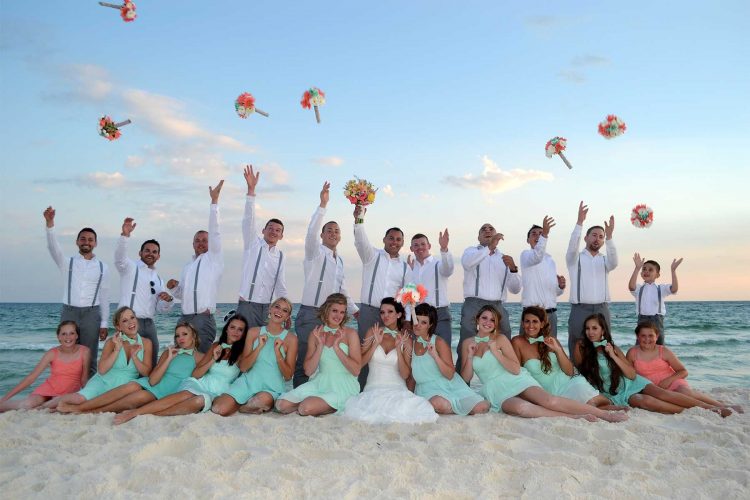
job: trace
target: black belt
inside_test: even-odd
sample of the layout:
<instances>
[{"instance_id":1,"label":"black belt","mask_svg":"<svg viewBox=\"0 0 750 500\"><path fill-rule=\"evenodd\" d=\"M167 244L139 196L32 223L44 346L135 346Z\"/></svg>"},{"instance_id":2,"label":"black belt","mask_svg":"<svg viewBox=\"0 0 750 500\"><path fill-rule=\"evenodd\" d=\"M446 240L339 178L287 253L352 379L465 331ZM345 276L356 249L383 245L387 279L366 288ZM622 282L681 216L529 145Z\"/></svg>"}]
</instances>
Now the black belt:
<instances>
[{"instance_id":1,"label":"black belt","mask_svg":"<svg viewBox=\"0 0 750 500\"><path fill-rule=\"evenodd\" d=\"M551 308L549 309L545 309L545 312L548 313L556 312L557 310L557 308Z\"/></svg>"}]
</instances>

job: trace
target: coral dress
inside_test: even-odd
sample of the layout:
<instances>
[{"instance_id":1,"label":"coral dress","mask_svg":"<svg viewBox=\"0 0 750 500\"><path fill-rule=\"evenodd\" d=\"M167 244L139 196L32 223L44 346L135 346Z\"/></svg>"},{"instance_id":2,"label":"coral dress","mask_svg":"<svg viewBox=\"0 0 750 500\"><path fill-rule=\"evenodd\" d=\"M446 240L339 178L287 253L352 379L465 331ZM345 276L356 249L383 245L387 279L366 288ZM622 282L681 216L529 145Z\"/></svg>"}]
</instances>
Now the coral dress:
<instances>
[{"instance_id":1,"label":"coral dress","mask_svg":"<svg viewBox=\"0 0 750 500\"><path fill-rule=\"evenodd\" d=\"M636 350L634 366L638 374L646 378L657 385L663 380L675 374L674 370L668 362L663 359L663 346L658 344L658 357L649 361L641 360L639 356L640 349ZM685 379L679 378L671 383L668 389L673 391L681 387L690 387Z\"/></svg>"},{"instance_id":2,"label":"coral dress","mask_svg":"<svg viewBox=\"0 0 750 500\"><path fill-rule=\"evenodd\" d=\"M83 360L82 349L78 348L78 358L68 362L62 361L59 357L60 353L58 347L52 349L54 356L50 364L50 375L45 381L32 392L32 394L47 397L55 397L77 392L81 389L81 380L83 373Z\"/></svg>"}]
</instances>

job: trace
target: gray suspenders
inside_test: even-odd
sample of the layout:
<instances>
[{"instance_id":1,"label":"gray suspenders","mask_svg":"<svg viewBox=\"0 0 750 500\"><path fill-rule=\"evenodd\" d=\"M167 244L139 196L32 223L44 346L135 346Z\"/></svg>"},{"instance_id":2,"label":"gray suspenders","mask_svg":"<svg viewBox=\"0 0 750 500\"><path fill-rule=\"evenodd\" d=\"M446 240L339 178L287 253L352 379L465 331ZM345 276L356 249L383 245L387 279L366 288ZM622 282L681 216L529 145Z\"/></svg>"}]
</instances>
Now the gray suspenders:
<instances>
[{"instance_id":1,"label":"gray suspenders","mask_svg":"<svg viewBox=\"0 0 750 500\"><path fill-rule=\"evenodd\" d=\"M134 301L136 293L136 289L138 281L139 273L139 267L136 263L136 271L132 289L130 302L129 306L132 310L134 303Z\"/></svg>"},{"instance_id":2,"label":"gray suspenders","mask_svg":"<svg viewBox=\"0 0 750 500\"><path fill-rule=\"evenodd\" d=\"M405 276L406 274L407 266L406 262L403 262L403 267L402 278L401 287L403 288L405 284Z\"/></svg>"},{"instance_id":3,"label":"gray suspenders","mask_svg":"<svg viewBox=\"0 0 750 500\"><path fill-rule=\"evenodd\" d=\"M475 294L475 297L479 298L479 282L480 274L479 272L481 263L476 266ZM502 295L505 289L506 284L509 271L508 267L506 266L504 277L502 282L500 296L502 300ZM436 279L436 290L437 288L437 265L436 268L436 273L435 271Z\"/></svg>"},{"instance_id":4,"label":"gray suspenders","mask_svg":"<svg viewBox=\"0 0 750 500\"><path fill-rule=\"evenodd\" d=\"M198 314L197 305L197 292L199 272L202 261L202 259L201 258L198 262L194 280L193 300L194 310L194 314Z\"/></svg>"},{"instance_id":5,"label":"gray suspenders","mask_svg":"<svg viewBox=\"0 0 750 500\"><path fill-rule=\"evenodd\" d=\"M379 252L377 259L376 264L374 268L371 280L370 288L369 289L368 304L369 306L372 302L372 297L375 279L379 265L380 261L381 254Z\"/></svg>"},{"instance_id":6,"label":"gray suspenders","mask_svg":"<svg viewBox=\"0 0 750 500\"><path fill-rule=\"evenodd\" d=\"M578 256L577 269L577 303L581 304L581 271L580 252ZM604 272L605 286L605 302L606 300L606 292L608 289L608 275L606 267L606 257L603 257Z\"/></svg>"},{"instance_id":7,"label":"gray suspenders","mask_svg":"<svg viewBox=\"0 0 750 500\"><path fill-rule=\"evenodd\" d=\"M280 255L279 256L279 260L276 272L275 274L274 283L272 287L271 294L271 299L273 298L273 294L277 283L283 259L283 252L279 251Z\"/></svg>"},{"instance_id":8,"label":"gray suspenders","mask_svg":"<svg viewBox=\"0 0 750 500\"><path fill-rule=\"evenodd\" d=\"M324 259L318 282L318 284L314 301L314 307L318 307L318 303L320 295L322 284L324 279L324 275L327 264L327 256L324 255ZM338 261L343 268L343 261L340 256L337 256ZM341 293L341 282L338 288L338 293ZM335 281L335 274L334 279Z\"/></svg>"},{"instance_id":9,"label":"gray suspenders","mask_svg":"<svg viewBox=\"0 0 750 500\"><path fill-rule=\"evenodd\" d=\"M67 293L67 305L71 306L71 297L72 275L72 270L74 257L70 257L69 264L68 282ZM96 301L103 277L103 263L99 260L99 266L100 272L97 284L92 302L91 307L95 306Z\"/></svg>"},{"instance_id":10,"label":"gray suspenders","mask_svg":"<svg viewBox=\"0 0 750 500\"><path fill-rule=\"evenodd\" d=\"M261 260L262 248L259 248L251 283L247 301L251 301L254 293L255 283L257 276L260 260ZM283 254L280 250L279 261L275 275L274 281L271 293L271 297L273 297L273 293L277 284L278 279L283 259Z\"/></svg>"},{"instance_id":11,"label":"gray suspenders","mask_svg":"<svg viewBox=\"0 0 750 500\"><path fill-rule=\"evenodd\" d=\"M435 263L434 270L435 294L435 308L440 307L439 305L440 297L439 293L438 272L438 262Z\"/></svg>"},{"instance_id":12,"label":"gray suspenders","mask_svg":"<svg viewBox=\"0 0 750 500\"><path fill-rule=\"evenodd\" d=\"M662 304L662 296L661 289L659 285L655 285L657 289L658 300L658 304L657 315L661 314ZM647 284L644 283L639 290L638 297L638 314L642 314L641 309L641 302L642 298L643 290Z\"/></svg>"}]
</instances>

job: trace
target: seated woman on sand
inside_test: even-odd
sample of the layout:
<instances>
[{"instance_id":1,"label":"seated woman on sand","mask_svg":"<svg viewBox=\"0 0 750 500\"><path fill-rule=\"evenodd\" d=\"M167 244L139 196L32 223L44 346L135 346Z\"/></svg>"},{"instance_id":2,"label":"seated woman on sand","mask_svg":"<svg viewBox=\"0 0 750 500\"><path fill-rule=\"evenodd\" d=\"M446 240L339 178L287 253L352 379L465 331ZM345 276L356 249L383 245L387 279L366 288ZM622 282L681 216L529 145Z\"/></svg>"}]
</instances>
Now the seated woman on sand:
<instances>
[{"instance_id":1,"label":"seated woman on sand","mask_svg":"<svg viewBox=\"0 0 750 500\"><path fill-rule=\"evenodd\" d=\"M521 364L540 385L546 391L552 395L574 400L607 410L628 410L629 406L615 406L583 377L576 374L572 363L566 354L559 341L552 336L546 312L543 308L534 306L524 308L522 315L523 334L517 336L512 339L512 344L515 353Z\"/></svg>"},{"instance_id":2,"label":"seated woman on sand","mask_svg":"<svg viewBox=\"0 0 750 500\"><path fill-rule=\"evenodd\" d=\"M634 407L667 414L681 413L684 409L696 407L712 410L724 416L731 414L731 409L717 407L683 394L661 388L637 374L635 369L622 352L613 342L606 320L602 314L594 314L585 319L584 325L583 338L577 342L574 358L578 370L591 384L602 392L613 404L622 405L628 404Z\"/></svg>"},{"instance_id":3,"label":"seated woman on sand","mask_svg":"<svg viewBox=\"0 0 750 500\"><path fill-rule=\"evenodd\" d=\"M289 380L293 375L296 361L298 342L296 335L285 329L284 325L291 316L292 304L288 299L282 297L275 300L270 306L269 318L266 326L250 328L244 351L239 363L239 368L242 373L231 385L226 392L214 400L212 407L213 412L223 416L229 416L238 411L245 413L262 413L272 409L275 401L284 390L285 381Z\"/></svg>"},{"instance_id":4,"label":"seated woman on sand","mask_svg":"<svg viewBox=\"0 0 750 500\"><path fill-rule=\"evenodd\" d=\"M306 375L311 377L307 382L280 396L276 403L276 410L285 414L296 412L304 416L318 416L342 410L349 398L359 393L359 383L357 377L360 371L360 341L356 331L343 325L348 321L346 295L335 293L329 296L319 309L319 317L323 323L312 332L303 366Z\"/></svg>"},{"instance_id":5,"label":"seated woman on sand","mask_svg":"<svg viewBox=\"0 0 750 500\"><path fill-rule=\"evenodd\" d=\"M465 381L470 382L475 372L482 383L480 394L490 402L492 411L528 418L551 417L585 418L590 421L595 421L597 417L607 421L622 421L628 419L624 413L611 413L586 404L564 398L554 396L545 391L533 377L521 366L509 340L499 332L501 317L501 313L491 305L484 305L475 316L477 335L466 340L463 344L461 375Z\"/></svg>"},{"instance_id":6,"label":"seated woman on sand","mask_svg":"<svg viewBox=\"0 0 750 500\"><path fill-rule=\"evenodd\" d=\"M144 339L137 333L138 323L134 311L128 307L121 307L113 314L113 324L117 330L114 336L106 341L98 364L97 373L91 378L83 389L77 393L67 395L61 398L60 402L63 406L68 403L78 404L96 397L110 390L134 380L140 376L148 376L152 369L151 363L152 357L151 353L152 345L150 339Z\"/></svg>"},{"instance_id":7,"label":"seated woman on sand","mask_svg":"<svg viewBox=\"0 0 750 500\"><path fill-rule=\"evenodd\" d=\"M64 413L86 413L117 412L140 407L157 399L163 398L176 392L182 382L190 376L198 362L202 359L203 355L197 350L199 338L196 330L187 322L177 323L174 336L174 345L163 352L157 364L148 377L143 377L115 388L99 396L79 404L69 403L62 403L57 410Z\"/></svg>"},{"instance_id":8,"label":"seated woman on sand","mask_svg":"<svg viewBox=\"0 0 750 500\"><path fill-rule=\"evenodd\" d=\"M411 351L413 344L408 334L401 331L404 315L404 307L390 296L381 300L380 315L382 326L375 324L367 333L363 342L362 366L369 364L369 373L366 385L362 393L351 398L347 403L342 416L370 423L424 423L437 421L438 416L429 402L408 390L405 381L412 371L406 359L405 350Z\"/></svg>"},{"instance_id":9,"label":"seated woman on sand","mask_svg":"<svg viewBox=\"0 0 750 500\"><path fill-rule=\"evenodd\" d=\"M212 399L225 392L241 372L237 363L244 349L248 327L245 318L238 315L230 316L224 326L219 340L210 347L193 371L192 376L181 383L178 392L147 404L139 408L125 411L115 417L114 424L122 424L140 415L149 414L164 416L183 415L208 411L211 407Z\"/></svg>"},{"instance_id":10,"label":"seated woman on sand","mask_svg":"<svg viewBox=\"0 0 750 500\"><path fill-rule=\"evenodd\" d=\"M437 413L442 414L472 415L489 412L490 404L470 388L455 371L450 346L441 338L435 334L437 319L437 310L429 304L423 303L416 306L413 327L415 338L411 350L407 349L406 359L412 370L412 376L416 382L415 393L429 401Z\"/></svg>"}]
</instances>

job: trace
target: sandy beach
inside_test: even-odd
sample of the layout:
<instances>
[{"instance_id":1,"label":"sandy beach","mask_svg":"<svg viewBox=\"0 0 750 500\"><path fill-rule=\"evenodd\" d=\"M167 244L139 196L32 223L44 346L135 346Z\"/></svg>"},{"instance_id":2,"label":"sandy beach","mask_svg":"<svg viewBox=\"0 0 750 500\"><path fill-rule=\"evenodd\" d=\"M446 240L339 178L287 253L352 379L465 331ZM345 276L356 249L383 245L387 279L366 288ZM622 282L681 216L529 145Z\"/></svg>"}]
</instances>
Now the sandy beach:
<instances>
[{"instance_id":1,"label":"sandy beach","mask_svg":"<svg viewBox=\"0 0 750 500\"><path fill-rule=\"evenodd\" d=\"M351 422L336 416L317 418L275 415L222 417L211 414L167 418L146 416L113 428L111 414L73 416L35 412L10 412L0 415L0 483L4 498L162 498L166 497L209 498L503 498L747 498L750 481L750 413L726 418L695 408L674 417L631 409L631 419L623 424L591 423L568 419L523 419L494 414L472 417L443 417L435 424L374 426ZM750 407L750 389L714 390L712 395Z\"/></svg>"}]
</instances>

